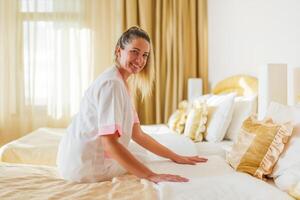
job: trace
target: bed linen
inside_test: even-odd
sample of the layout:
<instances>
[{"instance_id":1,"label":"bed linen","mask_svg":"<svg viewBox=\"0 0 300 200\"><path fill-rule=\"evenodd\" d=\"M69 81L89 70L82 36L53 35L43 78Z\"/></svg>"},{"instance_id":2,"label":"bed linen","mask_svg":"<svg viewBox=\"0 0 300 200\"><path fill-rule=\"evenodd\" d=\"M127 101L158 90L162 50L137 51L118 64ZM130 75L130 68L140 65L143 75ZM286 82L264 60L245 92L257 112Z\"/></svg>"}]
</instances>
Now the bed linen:
<instances>
[{"instance_id":1,"label":"bed linen","mask_svg":"<svg viewBox=\"0 0 300 200\"><path fill-rule=\"evenodd\" d=\"M44 165L54 166L56 162L56 158L59 142L62 136L66 131L66 129L54 128L40 128L18 139L6 144L0 148L0 161L4 162L15 163L31 164Z\"/></svg>"},{"instance_id":2,"label":"bed linen","mask_svg":"<svg viewBox=\"0 0 300 200\"><path fill-rule=\"evenodd\" d=\"M56 166L56 158L58 145L62 136L66 131L66 129L54 128L41 128L32 132L25 136L11 142L5 145L0 148L0 161L4 162L15 163L31 164L52 166ZM207 142L201 142L195 143L185 136L177 134L172 131L164 124L160 124L158 125L150 125L142 126L143 130L155 139L172 150L179 154L186 155L193 155L197 154L203 156L214 155L218 155L225 158L226 151L230 150L233 144L233 141L225 140L217 143ZM140 160L145 161L158 160L163 159L144 149L132 141L129 146L130 149Z\"/></svg>"},{"instance_id":3,"label":"bed linen","mask_svg":"<svg viewBox=\"0 0 300 200\"><path fill-rule=\"evenodd\" d=\"M225 158L226 157L226 153L230 151L232 148L234 142L229 140L223 140L223 141L215 143L211 142L205 142L207 141L196 143L194 143L194 145L197 151L197 154L202 156L217 155L223 157L221 158Z\"/></svg>"},{"instance_id":4,"label":"bed linen","mask_svg":"<svg viewBox=\"0 0 300 200\"><path fill-rule=\"evenodd\" d=\"M54 200L59 199L59 200L70 199L83 200L100 199L125 199L142 200L140 199L150 200L157 199L157 193L152 183L146 180L138 178L132 175L125 175L115 178L111 181L108 181L96 183L84 183L86 184L65 181L59 178L58 173L55 167L40 166L32 165L16 164L0 163L0 200L15 200L19 199L26 200L28 199L33 200L50 199Z\"/></svg>"},{"instance_id":5,"label":"bed linen","mask_svg":"<svg viewBox=\"0 0 300 200\"><path fill-rule=\"evenodd\" d=\"M181 165L168 161L157 161L146 164L153 170L158 173L169 173L178 174L189 178L191 180L186 183L176 183L166 182L155 184L143 179L139 179L132 175L125 175L117 177L110 181L95 183L78 183L70 182L60 179L57 171L55 167L31 165L0 163L0 199L65 199L128 199L175 200L179 199L200 200L235 199L239 200L257 199L288 200L292 198L275 187L246 174L236 172L226 163L224 159L218 156L208 156L208 163L200 163L196 165Z\"/></svg>"},{"instance_id":6,"label":"bed linen","mask_svg":"<svg viewBox=\"0 0 300 200\"><path fill-rule=\"evenodd\" d=\"M147 133L152 137L172 150L181 154L191 154L191 151L199 155L204 156L217 155L223 158L227 157L225 153L230 151L232 147L234 142L230 140L224 140L220 142L209 142L205 141L199 142L194 142L183 135L176 134L175 132L169 129L167 125L163 124L157 125L150 125L142 126L143 131Z\"/></svg>"},{"instance_id":7,"label":"bed linen","mask_svg":"<svg viewBox=\"0 0 300 200\"><path fill-rule=\"evenodd\" d=\"M159 198L162 200L180 200L184 199L195 200L203 199L208 200L263 200L269 199L276 200L290 200L294 199L287 194L281 191L275 187L264 182L249 175L244 173L235 172L233 173L216 176L210 176L192 179L191 181L185 184L179 183L160 183L158 188Z\"/></svg>"},{"instance_id":8,"label":"bed linen","mask_svg":"<svg viewBox=\"0 0 300 200\"><path fill-rule=\"evenodd\" d=\"M151 163L147 165L153 170L162 173L169 173L178 174L188 178L191 180L186 183L179 183L163 182L155 185L160 200L180 200L184 199L195 200L234 200L245 200L243 199L252 200L252 199L259 200L264 200L268 199L277 200L286 200L293 199L288 194L283 192L274 186L274 182L270 179L265 181L260 180L244 173L237 172L230 167L224 159L219 156L207 156L208 159L207 163L201 163L194 166L190 165L184 165L174 164L169 161L163 161Z\"/></svg>"}]
</instances>

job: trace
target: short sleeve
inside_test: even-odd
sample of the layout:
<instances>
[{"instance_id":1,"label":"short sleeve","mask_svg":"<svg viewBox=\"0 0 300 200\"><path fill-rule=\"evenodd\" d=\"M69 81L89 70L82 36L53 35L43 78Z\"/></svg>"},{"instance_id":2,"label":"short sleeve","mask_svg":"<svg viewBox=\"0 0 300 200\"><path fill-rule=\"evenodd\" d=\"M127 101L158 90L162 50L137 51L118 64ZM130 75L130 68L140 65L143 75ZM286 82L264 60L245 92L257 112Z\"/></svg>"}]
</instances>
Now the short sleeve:
<instances>
[{"instance_id":1,"label":"short sleeve","mask_svg":"<svg viewBox=\"0 0 300 200\"><path fill-rule=\"evenodd\" d=\"M121 134L122 136L122 124L124 115L121 113L124 113L124 105L125 101L124 92L121 83L115 80L105 81L100 89L99 93L97 97L98 111L97 110L98 120L98 135L105 135L114 134L117 130L120 136Z\"/></svg>"}]
</instances>

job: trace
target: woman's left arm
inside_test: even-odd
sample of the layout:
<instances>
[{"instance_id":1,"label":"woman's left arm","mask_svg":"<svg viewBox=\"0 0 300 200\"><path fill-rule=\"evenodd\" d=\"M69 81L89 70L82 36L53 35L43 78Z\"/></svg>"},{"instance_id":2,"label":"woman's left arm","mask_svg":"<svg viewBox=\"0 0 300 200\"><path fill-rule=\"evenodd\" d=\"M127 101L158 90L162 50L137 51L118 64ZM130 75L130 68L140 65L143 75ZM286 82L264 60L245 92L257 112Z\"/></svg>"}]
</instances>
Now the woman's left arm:
<instances>
[{"instance_id":1,"label":"woman's left arm","mask_svg":"<svg viewBox=\"0 0 300 200\"><path fill-rule=\"evenodd\" d=\"M208 159L202 157L196 156L185 156L179 155L159 143L147 134L146 134L142 131L139 123L135 123L133 127L132 139L137 143L143 147L159 156L167 158L177 163L182 164L189 164L194 165L197 163L202 162L206 162L207 160Z\"/></svg>"}]
</instances>

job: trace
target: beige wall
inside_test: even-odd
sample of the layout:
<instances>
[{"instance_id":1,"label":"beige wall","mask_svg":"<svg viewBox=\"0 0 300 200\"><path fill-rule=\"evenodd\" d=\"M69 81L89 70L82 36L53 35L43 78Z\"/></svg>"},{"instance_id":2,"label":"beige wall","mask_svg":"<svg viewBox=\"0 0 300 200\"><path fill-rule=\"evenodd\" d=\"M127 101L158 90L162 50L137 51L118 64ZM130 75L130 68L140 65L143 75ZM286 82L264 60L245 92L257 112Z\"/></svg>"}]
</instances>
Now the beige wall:
<instances>
[{"instance_id":1,"label":"beige wall","mask_svg":"<svg viewBox=\"0 0 300 200\"><path fill-rule=\"evenodd\" d=\"M228 76L236 74L246 74L258 76L258 70L259 66L269 63L286 63L290 66L300 66L299 54L300 50L300 0L208 0L208 19L209 71L209 81L211 86Z\"/></svg>"}]
</instances>

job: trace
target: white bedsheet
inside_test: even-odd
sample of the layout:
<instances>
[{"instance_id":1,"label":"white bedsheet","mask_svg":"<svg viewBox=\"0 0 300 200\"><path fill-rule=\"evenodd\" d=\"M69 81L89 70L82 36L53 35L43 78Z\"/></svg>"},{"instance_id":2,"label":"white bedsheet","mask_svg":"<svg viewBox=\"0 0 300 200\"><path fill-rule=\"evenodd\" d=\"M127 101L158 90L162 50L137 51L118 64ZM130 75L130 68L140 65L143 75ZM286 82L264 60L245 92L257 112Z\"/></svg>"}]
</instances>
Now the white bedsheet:
<instances>
[{"instance_id":1,"label":"white bedsheet","mask_svg":"<svg viewBox=\"0 0 300 200\"><path fill-rule=\"evenodd\" d=\"M173 183L167 182L161 183L156 186L158 190L159 194L160 200L181 200L185 199L192 200L270 200L292 200L293 198L273 186L266 183L245 173L233 172L235 173L231 173L217 176L208 176L199 178L195 178L191 180L187 183Z\"/></svg>"},{"instance_id":2,"label":"white bedsheet","mask_svg":"<svg viewBox=\"0 0 300 200\"><path fill-rule=\"evenodd\" d=\"M165 133L167 134L150 134L152 138L156 140L163 145L180 155L193 156L197 155L197 150L193 142L189 139L181 135L175 134L173 133L169 134ZM133 141L131 141L129 145L129 148L132 153L137 157L144 162L149 162L159 160L168 160L168 159L160 157L145 149L140 146Z\"/></svg>"},{"instance_id":3,"label":"white bedsheet","mask_svg":"<svg viewBox=\"0 0 300 200\"><path fill-rule=\"evenodd\" d=\"M220 157L225 158L226 156L226 152L229 152L231 149L234 141L224 140L223 141L215 143L213 142L208 142L204 141L202 142L194 143L194 145L196 148L198 155L204 156L215 155L222 156Z\"/></svg>"},{"instance_id":4,"label":"white bedsheet","mask_svg":"<svg viewBox=\"0 0 300 200\"><path fill-rule=\"evenodd\" d=\"M240 173L235 171L228 165L224 159L218 156L208 156L208 162L195 165L181 165L173 163L169 161L159 161L148 164L149 167L154 171L158 173L164 173L177 174L188 178L191 180L186 183L177 183L165 182L157 184L156 187L160 200L184 200L182 199L194 200L266 200L270 199L275 200L286 200L293 199L287 194L270 184L244 173Z\"/></svg>"},{"instance_id":5,"label":"white bedsheet","mask_svg":"<svg viewBox=\"0 0 300 200\"><path fill-rule=\"evenodd\" d=\"M183 153L190 153L194 154L194 149L198 155L204 156L217 155L225 158L227 152L231 150L233 143L233 141L228 140L224 140L220 142L209 142L205 141L196 143L184 136L180 135L169 129L167 125L163 124L156 125L145 125L141 126L144 132L148 134L159 142L176 152ZM151 154L152 158L155 157Z\"/></svg>"},{"instance_id":6,"label":"white bedsheet","mask_svg":"<svg viewBox=\"0 0 300 200\"><path fill-rule=\"evenodd\" d=\"M175 134L177 133L168 128L169 127L165 124L154 124L152 125L141 125L141 127L144 132L152 135L153 134L166 134L175 133Z\"/></svg>"}]
</instances>

